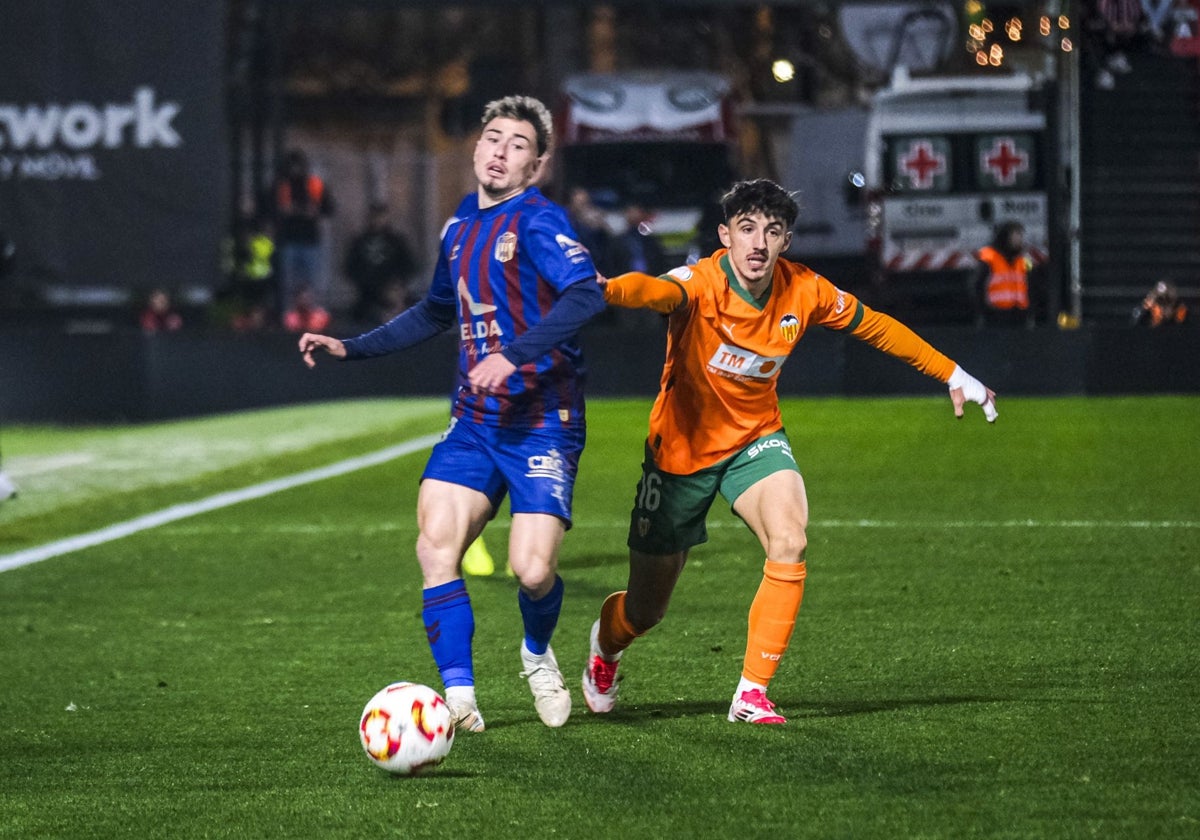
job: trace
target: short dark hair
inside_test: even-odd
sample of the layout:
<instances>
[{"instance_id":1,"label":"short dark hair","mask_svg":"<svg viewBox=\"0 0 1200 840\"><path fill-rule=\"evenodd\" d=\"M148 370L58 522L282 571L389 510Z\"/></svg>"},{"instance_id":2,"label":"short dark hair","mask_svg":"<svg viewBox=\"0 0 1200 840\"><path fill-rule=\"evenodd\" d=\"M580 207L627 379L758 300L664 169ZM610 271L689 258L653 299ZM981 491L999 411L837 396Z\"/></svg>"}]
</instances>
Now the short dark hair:
<instances>
[{"instance_id":1,"label":"short dark hair","mask_svg":"<svg viewBox=\"0 0 1200 840\"><path fill-rule=\"evenodd\" d=\"M525 121L531 124L535 131L538 156L544 155L551 145L553 132L553 122L550 112L540 100L529 96L513 95L489 102L485 107L481 122L485 126L495 118L504 118Z\"/></svg>"},{"instance_id":2,"label":"short dark hair","mask_svg":"<svg viewBox=\"0 0 1200 840\"><path fill-rule=\"evenodd\" d=\"M720 202L726 224L738 216L760 212L769 219L775 219L784 223L787 229L791 229L798 215L799 207L793 193L788 192L778 184L768 179L754 179L735 183L730 190L723 195Z\"/></svg>"}]
</instances>

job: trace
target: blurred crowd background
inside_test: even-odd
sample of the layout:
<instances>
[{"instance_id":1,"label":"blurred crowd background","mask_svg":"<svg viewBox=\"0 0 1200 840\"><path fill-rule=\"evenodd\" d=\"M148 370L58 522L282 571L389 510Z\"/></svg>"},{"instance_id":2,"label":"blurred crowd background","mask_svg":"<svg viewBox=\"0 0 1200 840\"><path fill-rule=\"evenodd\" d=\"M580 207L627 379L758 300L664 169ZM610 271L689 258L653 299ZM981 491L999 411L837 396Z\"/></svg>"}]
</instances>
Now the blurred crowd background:
<instances>
[{"instance_id":1,"label":"blurred crowd background","mask_svg":"<svg viewBox=\"0 0 1200 840\"><path fill-rule=\"evenodd\" d=\"M541 188L568 207L603 268L665 270L714 248L715 198L734 178L769 177L798 192L803 209L790 254L871 301L919 322L979 324L988 264L975 259L1005 219L985 212L971 233L921 232L928 252L891 250L915 247L887 216L889 195L915 196L924 185L871 171L909 160L895 144L873 150L869 123L889 87L949 79L1026 79L1022 95L1039 123L1013 145L1039 210L1023 222L1032 299L1023 327L1072 328L1085 324L1186 324L1186 301L1200 293L1200 53L1193 0L1032 0L928 2L494 2L462 3L368 0L250 0L104 3L49 0L2 12L0 95L0 326L40 325L87 331L134 328L150 332L195 328L255 331L350 328L382 322L419 298L435 257L440 228L472 181L469 157L484 102L516 91L538 96L555 110L561 138ZM716 79L704 104L720 109L714 136L649 137L693 144L682 151L563 141L581 126L573 121L571 79L683 73ZM904 134L942 155L939 129L918 123ZM1154 291L1179 303L1165 316L1149 316ZM944 164L948 186L927 185L949 195L967 163ZM1002 155L1008 125L986 128Z\"/></svg>"}]
</instances>

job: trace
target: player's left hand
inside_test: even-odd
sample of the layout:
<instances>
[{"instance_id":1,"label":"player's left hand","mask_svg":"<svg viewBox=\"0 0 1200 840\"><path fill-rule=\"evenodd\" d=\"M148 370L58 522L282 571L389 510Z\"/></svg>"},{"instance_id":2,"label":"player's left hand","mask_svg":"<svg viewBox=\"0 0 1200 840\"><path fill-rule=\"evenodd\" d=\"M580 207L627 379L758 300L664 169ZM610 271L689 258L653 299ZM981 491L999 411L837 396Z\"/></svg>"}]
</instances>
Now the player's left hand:
<instances>
[{"instance_id":1,"label":"player's left hand","mask_svg":"<svg viewBox=\"0 0 1200 840\"><path fill-rule=\"evenodd\" d=\"M968 401L980 404L983 410L985 417L989 423L994 423L998 415L995 403L995 392L985 386L978 380L956 365L954 370L948 382L949 391L956 417L960 418L964 417L964 406Z\"/></svg>"},{"instance_id":2,"label":"player's left hand","mask_svg":"<svg viewBox=\"0 0 1200 840\"><path fill-rule=\"evenodd\" d=\"M472 394L487 394L492 392L504 383L516 371L517 367L500 353L492 353L486 357L469 372L468 377Z\"/></svg>"}]
</instances>

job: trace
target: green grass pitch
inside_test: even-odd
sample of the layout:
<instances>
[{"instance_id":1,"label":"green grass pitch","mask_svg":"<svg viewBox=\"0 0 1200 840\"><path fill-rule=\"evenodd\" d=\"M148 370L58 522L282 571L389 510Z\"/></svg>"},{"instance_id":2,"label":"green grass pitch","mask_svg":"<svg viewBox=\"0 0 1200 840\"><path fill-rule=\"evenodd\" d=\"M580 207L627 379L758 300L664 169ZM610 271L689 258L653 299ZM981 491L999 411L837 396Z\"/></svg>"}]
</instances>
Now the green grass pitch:
<instances>
[{"instance_id":1,"label":"green grass pitch","mask_svg":"<svg viewBox=\"0 0 1200 840\"><path fill-rule=\"evenodd\" d=\"M748 605L760 578L762 550L719 500L710 515L710 542L694 550L665 623L630 648L618 710L605 718L588 714L577 686L591 624L605 595L625 585L625 528L638 470L649 401L593 401L572 529L561 552L567 599L554 645L576 701L571 722L557 731L541 726L521 678L515 584L503 574L467 582L477 615L476 669L487 732L461 735L443 766L419 778L391 778L369 764L356 741L357 715L377 688L400 678L440 685L420 627L420 576L413 555L415 485L425 453L185 519L0 574L0 838L86 837L737 838L1197 837L1200 823L1200 398L1002 399L998 424L953 419L948 399L785 400L784 415L807 485L812 514L806 595L791 647L770 692L790 721L785 727L730 725L724 717L740 667ZM321 466L434 431L447 419L443 402L388 400L307 406L164 424L104 429L3 428L4 465L22 494L0 506L0 563L17 552L182 503ZM489 546L504 562L508 511L489 527Z\"/></svg>"}]
</instances>

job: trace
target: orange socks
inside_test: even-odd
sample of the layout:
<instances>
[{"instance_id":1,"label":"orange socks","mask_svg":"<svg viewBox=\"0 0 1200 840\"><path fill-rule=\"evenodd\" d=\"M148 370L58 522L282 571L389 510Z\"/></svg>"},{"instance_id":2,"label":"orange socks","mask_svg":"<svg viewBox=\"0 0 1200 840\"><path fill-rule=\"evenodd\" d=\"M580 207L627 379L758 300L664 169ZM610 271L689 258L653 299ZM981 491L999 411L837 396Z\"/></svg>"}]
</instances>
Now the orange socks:
<instances>
[{"instance_id":1,"label":"orange socks","mask_svg":"<svg viewBox=\"0 0 1200 840\"><path fill-rule=\"evenodd\" d=\"M803 596L806 567L803 561L796 564L776 562L768 559L765 563L763 579L750 608L748 638L742 673L744 678L766 687L777 670L779 662L789 643Z\"/></svg>"},{"instance_id":2,"label":"orange socks","mask_svg":"<svg viewBox=\"0 0 1200 840\"><path fill-rule=\"evenodd\" d=\"M627 619L624 604L626 594L624 590L610 595L602 605L598 635L598 640L601 651L608 657L616 656L625 650L639 635Z\"/></svg>"}]
</instances>

